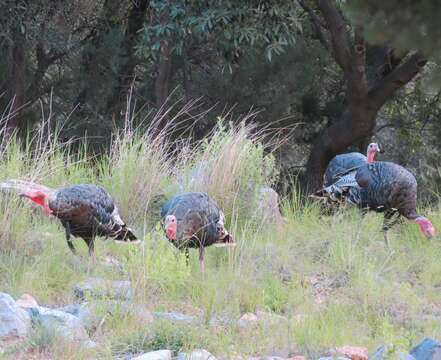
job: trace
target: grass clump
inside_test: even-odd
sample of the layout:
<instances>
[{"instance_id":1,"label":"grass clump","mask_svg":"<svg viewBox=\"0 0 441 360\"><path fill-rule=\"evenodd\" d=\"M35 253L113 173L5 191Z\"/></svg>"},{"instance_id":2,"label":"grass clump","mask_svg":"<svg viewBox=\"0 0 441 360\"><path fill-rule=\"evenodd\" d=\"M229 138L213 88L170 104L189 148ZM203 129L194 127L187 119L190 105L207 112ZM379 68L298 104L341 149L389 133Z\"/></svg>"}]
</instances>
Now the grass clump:
<instances>
[{"instance_id":1,"label":"grass clump","mask_svg":"<svg viewBox=\"0 0 441 360\"><path fill-rule=\"evenodd\" d=\"M191 146L127 130L114 138L110 153L98 158L90 158L82 152L72 154L70 144L61 144L51 137L49 142L36 139L26 146L12 139L3 150L0 160L0 181L11 178L30 179L52 187L81 182L101 184L111 193L120 209L121 215L143 241L140 246L122 246L109 241L96 240L97 263L90 263L83 240L74 240L81 256L74 257L68 249L58 220L43 216L40 211L14 194L0 193L0 290L16 297L29 292L42 306L57 307L74 302L72 290L75 284L89 277L131 281L134 295L129 306L149 312L179 312L197 319L188 326L154 320L146 324L137 316L122 310L126 304L118 299L121 311L109 312L104 303L98 315L100 325L90 331L90 337L100 345L100 359L167 348L176 352L205 348L220 358L263 356L281 353L302 354L313 358L325 353L332 347L344 345L367 346L371 352L384 343L394 350L406 351L424 336L440 338L441 287L441 247L436 239L429 242L420 236L415 225L405 223L390 230L390 249L384 245L381 229L382 218L376 214L361 216L357 210L342 209L329 216L321 216L319 206L307 200L297 191L283 201L282 212L288 222L278 229L258 223L253 215L259 187L273 185L278 175L273 157L263 142L264 134L251 125L229 126L221 123L207 141ZM190 250L190 265L186 265L184 256L167 241L158 222L157 211L164 197L183 190L206 191L220 204L227 216L227 227L234 235L238 246L228 250L211 247L206 250L206 276L200 275L196 251ZM88 354L73 344L54 341L50 335L37 330L28 337L27 349L39 358L86 358ZM277 320L241 326L238 322L247 312ZM428 216L436 226L441 225L441 213L436 208ZM107 257L114 259L119 265L112 268L102 260ZM98 300L90 299L99 309Z\"/></svg>"}]
</instances>

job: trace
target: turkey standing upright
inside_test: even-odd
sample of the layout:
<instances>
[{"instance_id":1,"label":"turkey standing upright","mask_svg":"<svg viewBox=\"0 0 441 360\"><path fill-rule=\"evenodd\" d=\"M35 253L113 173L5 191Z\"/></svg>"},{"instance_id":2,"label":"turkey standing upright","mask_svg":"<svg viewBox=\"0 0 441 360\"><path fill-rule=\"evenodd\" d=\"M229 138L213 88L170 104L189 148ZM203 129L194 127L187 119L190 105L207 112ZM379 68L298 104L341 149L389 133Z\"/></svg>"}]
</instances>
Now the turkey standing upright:
<instances>
[{"instance_id":1,"label":"turkey standing upright","mask_svg":"<svg viewBox=\"0 0 441 360\"><path fill-rule=\"evenodd\" d=\"M112 238L115 240L138 242L137 238L131 229L127 227L120 217L117 209L110 195L101 187L95 185L87 184L72 185L58 190L50 188L30 182L18 180L11 180L0 184L0 188L11 188L21 191L20 196L29 199L43 207L44 212L49 215L53 215L59 218L66 232L66 238L69 249L75 254L76 250L70 238L71 235L82 238L86 243L89 250L89 254L94 256L94 239L97 235Z\"/></svg>"},{"instance_id":2,"label":"turkey standing upright","mask_svg":"<svg viewBox=\"0 0 441 360\"><path fill-rule=\"evenodd\" d=\"M358 205L362 208L384 213L383 231L385 240L387 244L387 232L398 220L402 216L418 224L421 232L428 238L434 237L435 229L431 222L426 218L417 214L416 210L417 196L417 183L415 177L407 170L401 166L390 162L374 162L360 167L355 171L351 171L329 186L323 189L323 193L328 194L332 200L342 197L350 203Z\"/></svg>"},{"instance_id":3,"label":"turkey standing upright","mask_svg":"<svg viewBox=\"0 0 441 360\"><path fill-rule=\"evenodd\" d=\"M225 217L223 213L216 204L206 193L194 192L187 192L176 196L167 201L163 206L161 210L161 216L166 235L170 242L176 247L181 250L185 250L188 260L188 248L199 248L199 259L202 272L204 272L205 266L204 255L205 247L215 244L233 244L233 239L224 226Z\"/></svg>"},{"instance_id":4,"label":"turkey standing upright","mask_svg":"<svg viewBox=\"0 0 441 360\"><path fill-rule=\"evenodd\" d=\"M370 143L367 148L367 156L357 152L346 153L335 156L329 163L326 169L324 176L323 186L326 187L332 184L340 178L342 174L347 174L349 171L357 169L367 163L372 163L374 160L377 153L381 152L379 147L377 143Z\"/></svg>"}]
</instances>

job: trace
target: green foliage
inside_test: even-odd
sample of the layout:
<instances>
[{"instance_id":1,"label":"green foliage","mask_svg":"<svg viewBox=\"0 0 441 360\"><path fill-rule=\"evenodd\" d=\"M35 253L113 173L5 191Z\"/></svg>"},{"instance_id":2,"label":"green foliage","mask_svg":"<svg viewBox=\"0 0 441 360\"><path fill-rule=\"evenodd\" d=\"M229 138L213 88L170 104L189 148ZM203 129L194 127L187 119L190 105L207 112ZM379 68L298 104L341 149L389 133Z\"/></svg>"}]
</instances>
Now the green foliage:
<instances>
[{"instance_id":1,"label":"green foliage","mask_svg":"<svg viewBox=\"0 0 441 360\"><path fill-rule=\"evenodd\" d=\"M418 49L429 55L435 55L439 56L438 50L440 46L441 31L438 23L441 13L438 1L434 0L412 1L400 1L358 0L356 1L348 2L348 7L353 11L352 15L356 21L364 23L366 27L366 32L370 41L382 44L390 42L395 46L403 50Z\"/></svg>"},{"instance_id":2,"label":"green foliage","mask_svg":"<svg viewBox=\"0 0 441 360\"><path fill-rule=\"evenodd\" d=\"M288 45L295 43L296 35L302 28L297 16L297 6L292 2L263 2L247 1L239 2L227 0L223 1L194 1L190 2L182 1L151 1L150 6L153 11L155 21L144 27L143 39L137 51L147 58L157 58L164 41L168 42L171 47L171 51L179 55L186 51L187 42L194 42L202 44L216 40L216 44L211 44L215 50L228 52L233 55L239 51L243 51L249 46L259 46L264 47L267 59L271 61L274 55L280 55Z\"/></svg>"}]
</instances>

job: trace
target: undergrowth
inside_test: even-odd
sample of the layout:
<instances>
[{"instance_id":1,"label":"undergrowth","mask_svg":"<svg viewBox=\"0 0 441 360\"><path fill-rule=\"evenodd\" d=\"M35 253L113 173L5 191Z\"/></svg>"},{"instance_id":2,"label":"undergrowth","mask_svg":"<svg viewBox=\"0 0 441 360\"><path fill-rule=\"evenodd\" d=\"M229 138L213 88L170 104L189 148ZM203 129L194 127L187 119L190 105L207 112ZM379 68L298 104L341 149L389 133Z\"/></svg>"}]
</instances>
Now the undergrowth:
<instances>
[{"instance_id":1,"label":"undergrowth","mask_svg":"<svg viewBox=\"0 0 441 360\"><path fill-rule=\"evenodd\" d=\"M121 215L143 240L140 246L124 246L107 241L96 241L98 260L110 256L122 264L118 272L99 261L91 266L83 240L75 240L81 256L73 257L66 245L58 220L46 217L37 209L14 194L0 193L0 289L16 298L25 293L31 294L43 305L55 307L73 302L72 286L87 277L132 280L136 304L151 311L175 311L194 316L200 320L189 326L176 325L157 320L146 326L136 317L122 313L108 318L89 335L100 345L96 357L106 359L118 355L166 348L178 352L204 347L221 359L231 359L238 355L268 355L279 352L307 355L311 358L341 344L367 346L371 351L381 344L391 344L393 349L407 350L424 336L441 337L439 317L441 313L441 249L438 238L428 241L421 237L415 225L404 223L390 231L390 248L385 247L380 230L382 218L375 214L361 215L354 209L343 209L331 216L322 216L318 205L305 199L297 192L282 201L282 209L288 223L276 228L256 221L253 215L260 187L273 185L278 173L273 156L263 144L264 134L250 125L228 126L222 121L208 139L198 144L170 144L166 133L154 139L151 134L126 131L115 136L111 150L100 158L91 158L81 151L74 153L69 144L59 144L54 136L44 143L37 135L25 145L14 138L8 142L0 160L0 181L12 178L27 179L53 187L60 187L73 183L88 182L102 185L111 193L120 208ZM159 225L158 209L164 198L180 191L206 191L221 205L227 216L227 227L238 242L235 248L208 248L207 253L207 270L204 277L200 273L196 254L192 254L188 267L183 255L167 242ZM36 331L28 341L27 352L38 353L63 354L63 358L86 358L87 354L76 345L50 341L48 334ZM261 313L283 316L283 322L266 321L249 326L240 326L237 321L245 313ZM441 223L440 211L434 210L427 215L439 229ZM16 357L24 351L21 346L7 356Z\"/></svg>"}]
</instances>

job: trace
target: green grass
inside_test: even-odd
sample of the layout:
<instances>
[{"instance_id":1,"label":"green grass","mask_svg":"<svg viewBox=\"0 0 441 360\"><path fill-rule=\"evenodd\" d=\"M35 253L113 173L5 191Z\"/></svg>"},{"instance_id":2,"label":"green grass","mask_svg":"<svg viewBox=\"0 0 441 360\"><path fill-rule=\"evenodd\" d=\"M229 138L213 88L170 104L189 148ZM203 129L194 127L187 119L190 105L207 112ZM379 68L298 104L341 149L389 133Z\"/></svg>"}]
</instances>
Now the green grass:
<instances>
[{"instance_id":1,"label":"green grass","mask_svg":"<svg viewBox=\"0 0 441 360\"><path fill-rule=\"evenodd\" d=\"M64 233L57 220L46 217L37 209L13 195L1 194L0 203L0 290L17 298L24 293L32 294L40 304L53 307L72 303L72 285L88 277L131 280L135 290L135 302L152 311L177 311L198 317L201 321L191 325L174 325L158 320L147 326L134 316L122 313L106 318L99 330L90 332L91 338L101 346L98 350L85 351L76 344L54 341L50 334L35 330L23 346L9 347L5 358L55 358L61 353L65 359L81 359L92 355L103 360L127 352L138 352L167 348L176 352L204 347L220 358L229 359L236 355L263 355L286 349L312 358L332 347L343 345L366 346L371 351L383 343L405 352L424 336L441 338L441 324L438 320L441 312L441 247L438 238L428 241L420 235L415 225L404 223L390 231L390 249L385 247L380 229L382 220L380 215L372 214L363 217L354 209L344 209L333 216L321 217L317 204L301 201L299 193L283 201L283 211L288 223L282 228L274 228L254 222L252 212L255 193L251 185L271 185L277 175L273 158L264 154L259 136L246 127L231 129L218 127L211 141L177 152L178 162L169 156L170 144L164 140L155 144L148 135L128 137L124 134L116 138L111 153L99 159L74 154L53 140L44 148L37 139L25 147L12 140L0 161L0 181L11 178L33 179L49 186L61 186L72 183L91 182L105 186L120 205L122 215L145 241L139 246L125 246L98 239L96 245L98 260L109 254L121 262L123 272L113 271L100 262L93 266L88 262L86 245L79 239L74 241L81 255L73 258L65 242ZM211 248L207 249L207 269L205 277L201 277L195 250L191 255L190 267L186 266L184 257L167 242L158 224L158 199L178 189L178 173L188 174L201 160L206 165L207 181L182 185L186 189L208 191L225 209L229 227L237 242L235 249ZM213 325L210 321L213 317L237 320L246 312L264 311L282 315L288 319L286 323L261 323L254 327L242 328L234 321ZM428 215L438 229L441 224L440 211L433 211Z\"/></svg>"}]
</instances>

